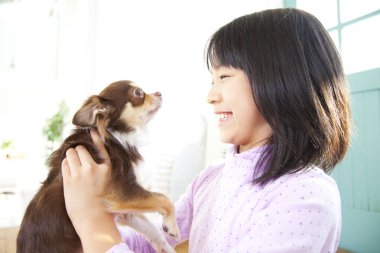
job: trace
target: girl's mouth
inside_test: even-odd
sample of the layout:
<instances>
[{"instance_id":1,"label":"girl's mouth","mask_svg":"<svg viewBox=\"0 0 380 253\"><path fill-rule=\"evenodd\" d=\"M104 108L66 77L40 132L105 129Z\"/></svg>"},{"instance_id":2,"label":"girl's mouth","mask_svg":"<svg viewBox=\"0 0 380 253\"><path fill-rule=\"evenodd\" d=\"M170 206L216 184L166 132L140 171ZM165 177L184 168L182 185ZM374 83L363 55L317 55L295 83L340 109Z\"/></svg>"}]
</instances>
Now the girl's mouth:
<instances>
[{"instance_id":1,"label":"girl's mouth","mask_svg":"<svg viewBox=\"0 0 380 253\"><path fill-rule=\"evenodd\" d=\"M223 112L221 113L217 113L218 118L218 122L220 126L222 124L231 118L233 114L231 113L233 112Z\"/></svg>"}]
</instances>

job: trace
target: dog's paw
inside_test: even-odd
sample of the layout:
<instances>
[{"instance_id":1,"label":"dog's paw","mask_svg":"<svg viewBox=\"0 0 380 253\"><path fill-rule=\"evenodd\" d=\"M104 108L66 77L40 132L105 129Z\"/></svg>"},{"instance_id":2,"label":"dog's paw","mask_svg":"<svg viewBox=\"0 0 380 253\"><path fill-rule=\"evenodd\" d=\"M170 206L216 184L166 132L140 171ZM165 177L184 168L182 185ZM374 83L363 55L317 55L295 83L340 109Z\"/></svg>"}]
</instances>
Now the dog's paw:
<instances>
[{"instance_id":1,"label":"dog's paw","mask_svg":"<svg viewBox=\"0 0 380 253\"><path fill-rule=\"evenodd\" d=\"M175 240L178 241L181 239L180 232L178 228L176 223L174 222L169 222L165 223L164 221L163 228L164 232L166 232L169 236L170 237Z\"/></svg>"},{"instance_id":2,"label":"dog's paw","mask_svg":"<svg viewBox=\"0 0 380 253\"><path fill-rule=\"evenodd\" d=\"M171 239L179 240L178 236L180 234L175 232L176 231L171 232L169 228L167 226L163 225L163 231L169 235L169 237L173 238Z\"/></svg>"}]
</instances>

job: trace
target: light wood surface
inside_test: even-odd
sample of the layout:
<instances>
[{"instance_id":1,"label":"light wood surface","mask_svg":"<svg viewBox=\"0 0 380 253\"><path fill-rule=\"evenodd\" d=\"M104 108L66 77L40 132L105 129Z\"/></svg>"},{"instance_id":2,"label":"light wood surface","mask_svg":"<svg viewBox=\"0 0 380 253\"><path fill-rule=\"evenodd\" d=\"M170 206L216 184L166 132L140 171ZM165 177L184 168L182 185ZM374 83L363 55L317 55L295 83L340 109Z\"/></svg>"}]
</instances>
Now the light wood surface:
<instances>
[{"instance_id":1,"label":"light wood surface","mask_svg":"<svg viewBox=\"0 0 380 253\"><path fill-rule=\"evenodd\" d=\"M188 241L186 241L176 246L175 249L177 253L187 253L188 251Z\"/></svg>"},{"instance_id":2,"label":"light wood surface","mask_svg":"<svg viewBox=\"0 0 380 253\"><path fill-rule=\"evenodd\" d=\"M5 228L0 228L0 253L15 253L16 251L16 239L18 231L18 227L9 227Z\"/></svg>"}]
</instances>

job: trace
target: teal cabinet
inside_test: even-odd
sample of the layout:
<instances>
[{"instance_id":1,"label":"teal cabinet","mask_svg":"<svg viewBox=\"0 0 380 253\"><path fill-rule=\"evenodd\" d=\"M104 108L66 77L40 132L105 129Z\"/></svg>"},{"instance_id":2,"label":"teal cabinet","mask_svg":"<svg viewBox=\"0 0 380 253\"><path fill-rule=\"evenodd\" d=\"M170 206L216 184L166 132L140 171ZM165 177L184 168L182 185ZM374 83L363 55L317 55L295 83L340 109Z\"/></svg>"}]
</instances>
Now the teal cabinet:
<instances>
[{"instance_id":1,"label":"teal cabinet","mask_svg":"<svg viewBox=\"0 0 380 253\"><path fill-rule=\"evenodd\" d=\"M349 75L348 80L350 85L353 120L353 132L350 148L344 159L336 168L332 174L336 181L340 190L342 201L342 233L340 247L359 253L380 253L380 68L369 70Z\"/></svg>"}]
</instances>

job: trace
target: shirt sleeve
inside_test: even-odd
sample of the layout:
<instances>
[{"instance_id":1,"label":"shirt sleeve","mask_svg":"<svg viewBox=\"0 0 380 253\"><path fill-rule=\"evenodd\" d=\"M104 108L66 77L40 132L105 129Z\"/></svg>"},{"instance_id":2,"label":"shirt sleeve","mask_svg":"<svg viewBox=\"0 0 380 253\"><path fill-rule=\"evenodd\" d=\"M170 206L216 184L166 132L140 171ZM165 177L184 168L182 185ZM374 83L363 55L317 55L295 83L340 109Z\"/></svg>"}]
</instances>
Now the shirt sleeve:
<instances>
[{"instance_id":1,"label":"shirt sleeve","mask_svg":"<svg viewBox=\"0 0 380 253\"><path fill-rule=\"evenodd\" d=\"M113 246L113 247L109 249L106 253L131 253L135 252L142 253L155 253L155 251L151 245L145 240L145 238L131 229L127 227L118 227L120 233L122 237L123 242Z\"/></svg>"},{"instance_id":2,"label":"shirt sleeve","mask_svg":"<svg viewBox=\"0 0 380 253\"><path fill-rule=\"evenodd\" d=\"M171 245L175 245L180 243L189 239L190 232L193 219L193 204L194 196L199 189L202 185L205 180L214 174L216 170L216 166L209 166L209 167L201 171L193 180L188 186L185 191L175 203L176 215L177 224L179 228L181 235L181 241L179 242L169 239L168 240Z\"/></svg>"},{"instance_id":3,"label":"shirt sleeve","mask_svg":"<svg viewBox=\"0 0 380 253\"><path fill-rule=\"evenodd\" d=\"M175 204L177 225L180 231L181 237L181 241L188 240L191 226L193 210L192 205L192 196L193 184L192 184L187 187L187 189L184 194L180 196L180 197ZM168 240L172 245L175 244L179 243L172 240Z\"/></svg>"},{"instance_id":4,"label":"shirt sleeve","mask_svg":"<svg viewBox=\"0 0 380 253\"><path fill-rule=\"evenodd\" d=\"M121 243L119 244L118 244L114 246L105 253L131 253L135 252L133 251L124 243Z\"/></svg>"},{"instance_id":5,"label":"shirt sleeve","mask_svg":"<svg viewBox=\"0 0 380 253\"><path fill-rule=\"evenodd\" d=\"M271 189L271 193L266 195L261 201L262 208L253 214L250 221L250 225L234 248L229 252L252 252L281 253L290 252L295 253L308 252L312 253L327 252L335 253L339 241L341 226L340 201L339 193L334 182L331 184L324 182L312 180L301 181L294 182L282 182L276 185L276 189Z\"/></svg>"}]
</instances>

